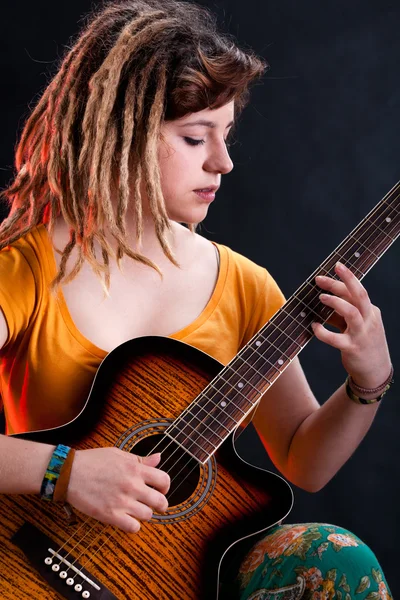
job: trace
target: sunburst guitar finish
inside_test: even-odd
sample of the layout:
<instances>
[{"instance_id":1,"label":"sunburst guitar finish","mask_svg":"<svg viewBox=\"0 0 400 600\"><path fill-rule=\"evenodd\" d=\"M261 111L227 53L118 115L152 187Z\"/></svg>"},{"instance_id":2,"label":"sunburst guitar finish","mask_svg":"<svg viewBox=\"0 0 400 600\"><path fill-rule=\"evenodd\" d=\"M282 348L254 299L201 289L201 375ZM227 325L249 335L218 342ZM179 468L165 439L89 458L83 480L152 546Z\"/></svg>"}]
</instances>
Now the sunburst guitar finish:
<instances>
[{"instance_id":1,"label":"sunburst guitar finish","mask_svg":"<svg viewBox=\"0 0 400 600\"><path fill-rule=\"evenodd\" d=\"M142 523L140 532L134 536L102 524L81 514L70 515L61 507L32 496L2 496L0 502L0 597L5 600L77 598L132 600L206 600L226 597L220 582L233 580L241 557L268 528L285 517L292 507L292 490L281 477L252 465L240 458L235 447L235 440L243 429L241 424L212 454L205 433L203 446L211 455L205 462L198 459L195 445L183 445L185 430L174 441L166 431L222 369L222 365L201 351L169 338L147 337L126 342L108 355L98 370L90 395L81 413L64 427L17 436L36 441L67 444L79 449L112 446L143 456L154 451L162 451L161 468L171 475L171 487L168 495L169 507L166 513L155 514L151 521ZM204 437L199 435L196 444L200 446Z\"/></svg>"}]
</instances>

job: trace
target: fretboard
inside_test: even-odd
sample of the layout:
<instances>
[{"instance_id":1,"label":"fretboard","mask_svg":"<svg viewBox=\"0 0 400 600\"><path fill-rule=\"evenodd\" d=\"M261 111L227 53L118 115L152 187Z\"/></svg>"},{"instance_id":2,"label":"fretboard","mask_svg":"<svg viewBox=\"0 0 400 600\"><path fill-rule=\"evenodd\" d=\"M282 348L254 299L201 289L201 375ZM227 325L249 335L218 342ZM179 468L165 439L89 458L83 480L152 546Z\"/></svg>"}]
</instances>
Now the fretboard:
<instances>
[{"instance_id":1,"label":"fretboard","mask_svg":"<svg viewBox=\"0 0 400 600\"><path fill-rule=\"evenodd\" d=\"M215 451L255 407L263 395L311 339L314 335L311 326L313 322L325 323L334 311L320 302L319 295L322 291L315 283L316 275L327 275L338 279L333 269L337 261L343 262L360 281L400 235L400 181L392 189L353 230L343 241L296 291L273 317L242 349L236 356L170 426L166 433L202 464L206 462Z\"/></svg>"}]
</instances>

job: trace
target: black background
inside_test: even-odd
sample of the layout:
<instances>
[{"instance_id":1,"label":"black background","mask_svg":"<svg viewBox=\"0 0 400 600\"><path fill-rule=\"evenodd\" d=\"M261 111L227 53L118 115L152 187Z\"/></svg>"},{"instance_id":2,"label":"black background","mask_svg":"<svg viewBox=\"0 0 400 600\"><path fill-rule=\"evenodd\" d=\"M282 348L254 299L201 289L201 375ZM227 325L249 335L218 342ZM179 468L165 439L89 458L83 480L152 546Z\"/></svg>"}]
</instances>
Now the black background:
<instances>
[{"instance_id":1,"label":"black background","mask_svg":"<svg viewBox=\"0 0 400 600\"><path fill-rule=\"evenodd\" d=\"M231 153L236 168L226 177L202 229L203 234L236 250L268 268L288 297L399 179L398 141L399 133L400 86L398 82L400 3L386 0L340 0L320 1L269 0L261 4L256 1L222 0L202 3L218 14L221 26L267 59L272 69L253 89L251 103L242 116ZM314 521L331 522L351 529L373 548L385 572L395 598L400 591L397 542L399 534L398 467L400 440L397 421L400 387L395 385L383 402L373 427L357 451L331 482L318 495L296 490L296 504L289 521ZM24 120L54 72L54 64L78 30L78 19L92 7L88 0L55 3L47 0L8 2L2 8L0 186L4 187L11 177L15 142ZM374 303L382 309L394 366L399 365L400 348L398 315L400 242L395 243L363 281ZM321 403L345 380L339 353L314 339L300 357L311 385ZM259 452L254 437L247 438L249 449L259 463L269 465Z\"/></svg>"}]
</instances>

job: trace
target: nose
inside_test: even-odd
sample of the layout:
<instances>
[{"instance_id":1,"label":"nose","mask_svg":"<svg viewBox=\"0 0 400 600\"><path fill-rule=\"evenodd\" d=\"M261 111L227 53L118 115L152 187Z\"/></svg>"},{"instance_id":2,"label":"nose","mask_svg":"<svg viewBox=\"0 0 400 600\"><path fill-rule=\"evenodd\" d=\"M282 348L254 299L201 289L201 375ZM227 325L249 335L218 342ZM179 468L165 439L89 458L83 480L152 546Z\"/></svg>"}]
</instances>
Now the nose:
<instances>
[{"instance_id":1,"label":"nose","mask_svg":"<svg viewBox=\"0 0 400 600\"><path fill-rule=\"evenodd\" d=\"M205 170L216 173L227 174L232 171L234 165L230 157L228 150L224 141L220 141L213 146L212 150L207 158L204 166Z\"/></svg>"}]
</instances>

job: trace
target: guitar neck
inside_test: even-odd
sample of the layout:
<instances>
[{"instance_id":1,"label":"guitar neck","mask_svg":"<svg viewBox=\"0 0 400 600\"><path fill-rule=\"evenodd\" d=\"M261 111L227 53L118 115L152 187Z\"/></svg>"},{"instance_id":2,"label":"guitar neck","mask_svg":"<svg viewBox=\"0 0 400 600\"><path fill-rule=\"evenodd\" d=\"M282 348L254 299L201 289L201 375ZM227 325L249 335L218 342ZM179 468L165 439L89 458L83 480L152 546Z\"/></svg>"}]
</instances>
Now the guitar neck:
<instances>
[{"instance_id":1,"label":"guitar neck","mask_svg":"<svg viewBox=\"0 0 400 600\"><path fill-rule=\"evenodd\" d=\"M394 242L400 234L400 181L366 216L295 292L267 324L254 336L187 409L170 427L168 434L181 444L193 448L193 439L196 438L196 450L191 452L200 462L205 462L223 442L250 413L263 395L313 337L312 322L325 323L334 311L319 301L321 290L315 283L316 275L326 275L338 279L333 269L338 261L344 263L360 281Z\"/></svg>"}]
</instances>

